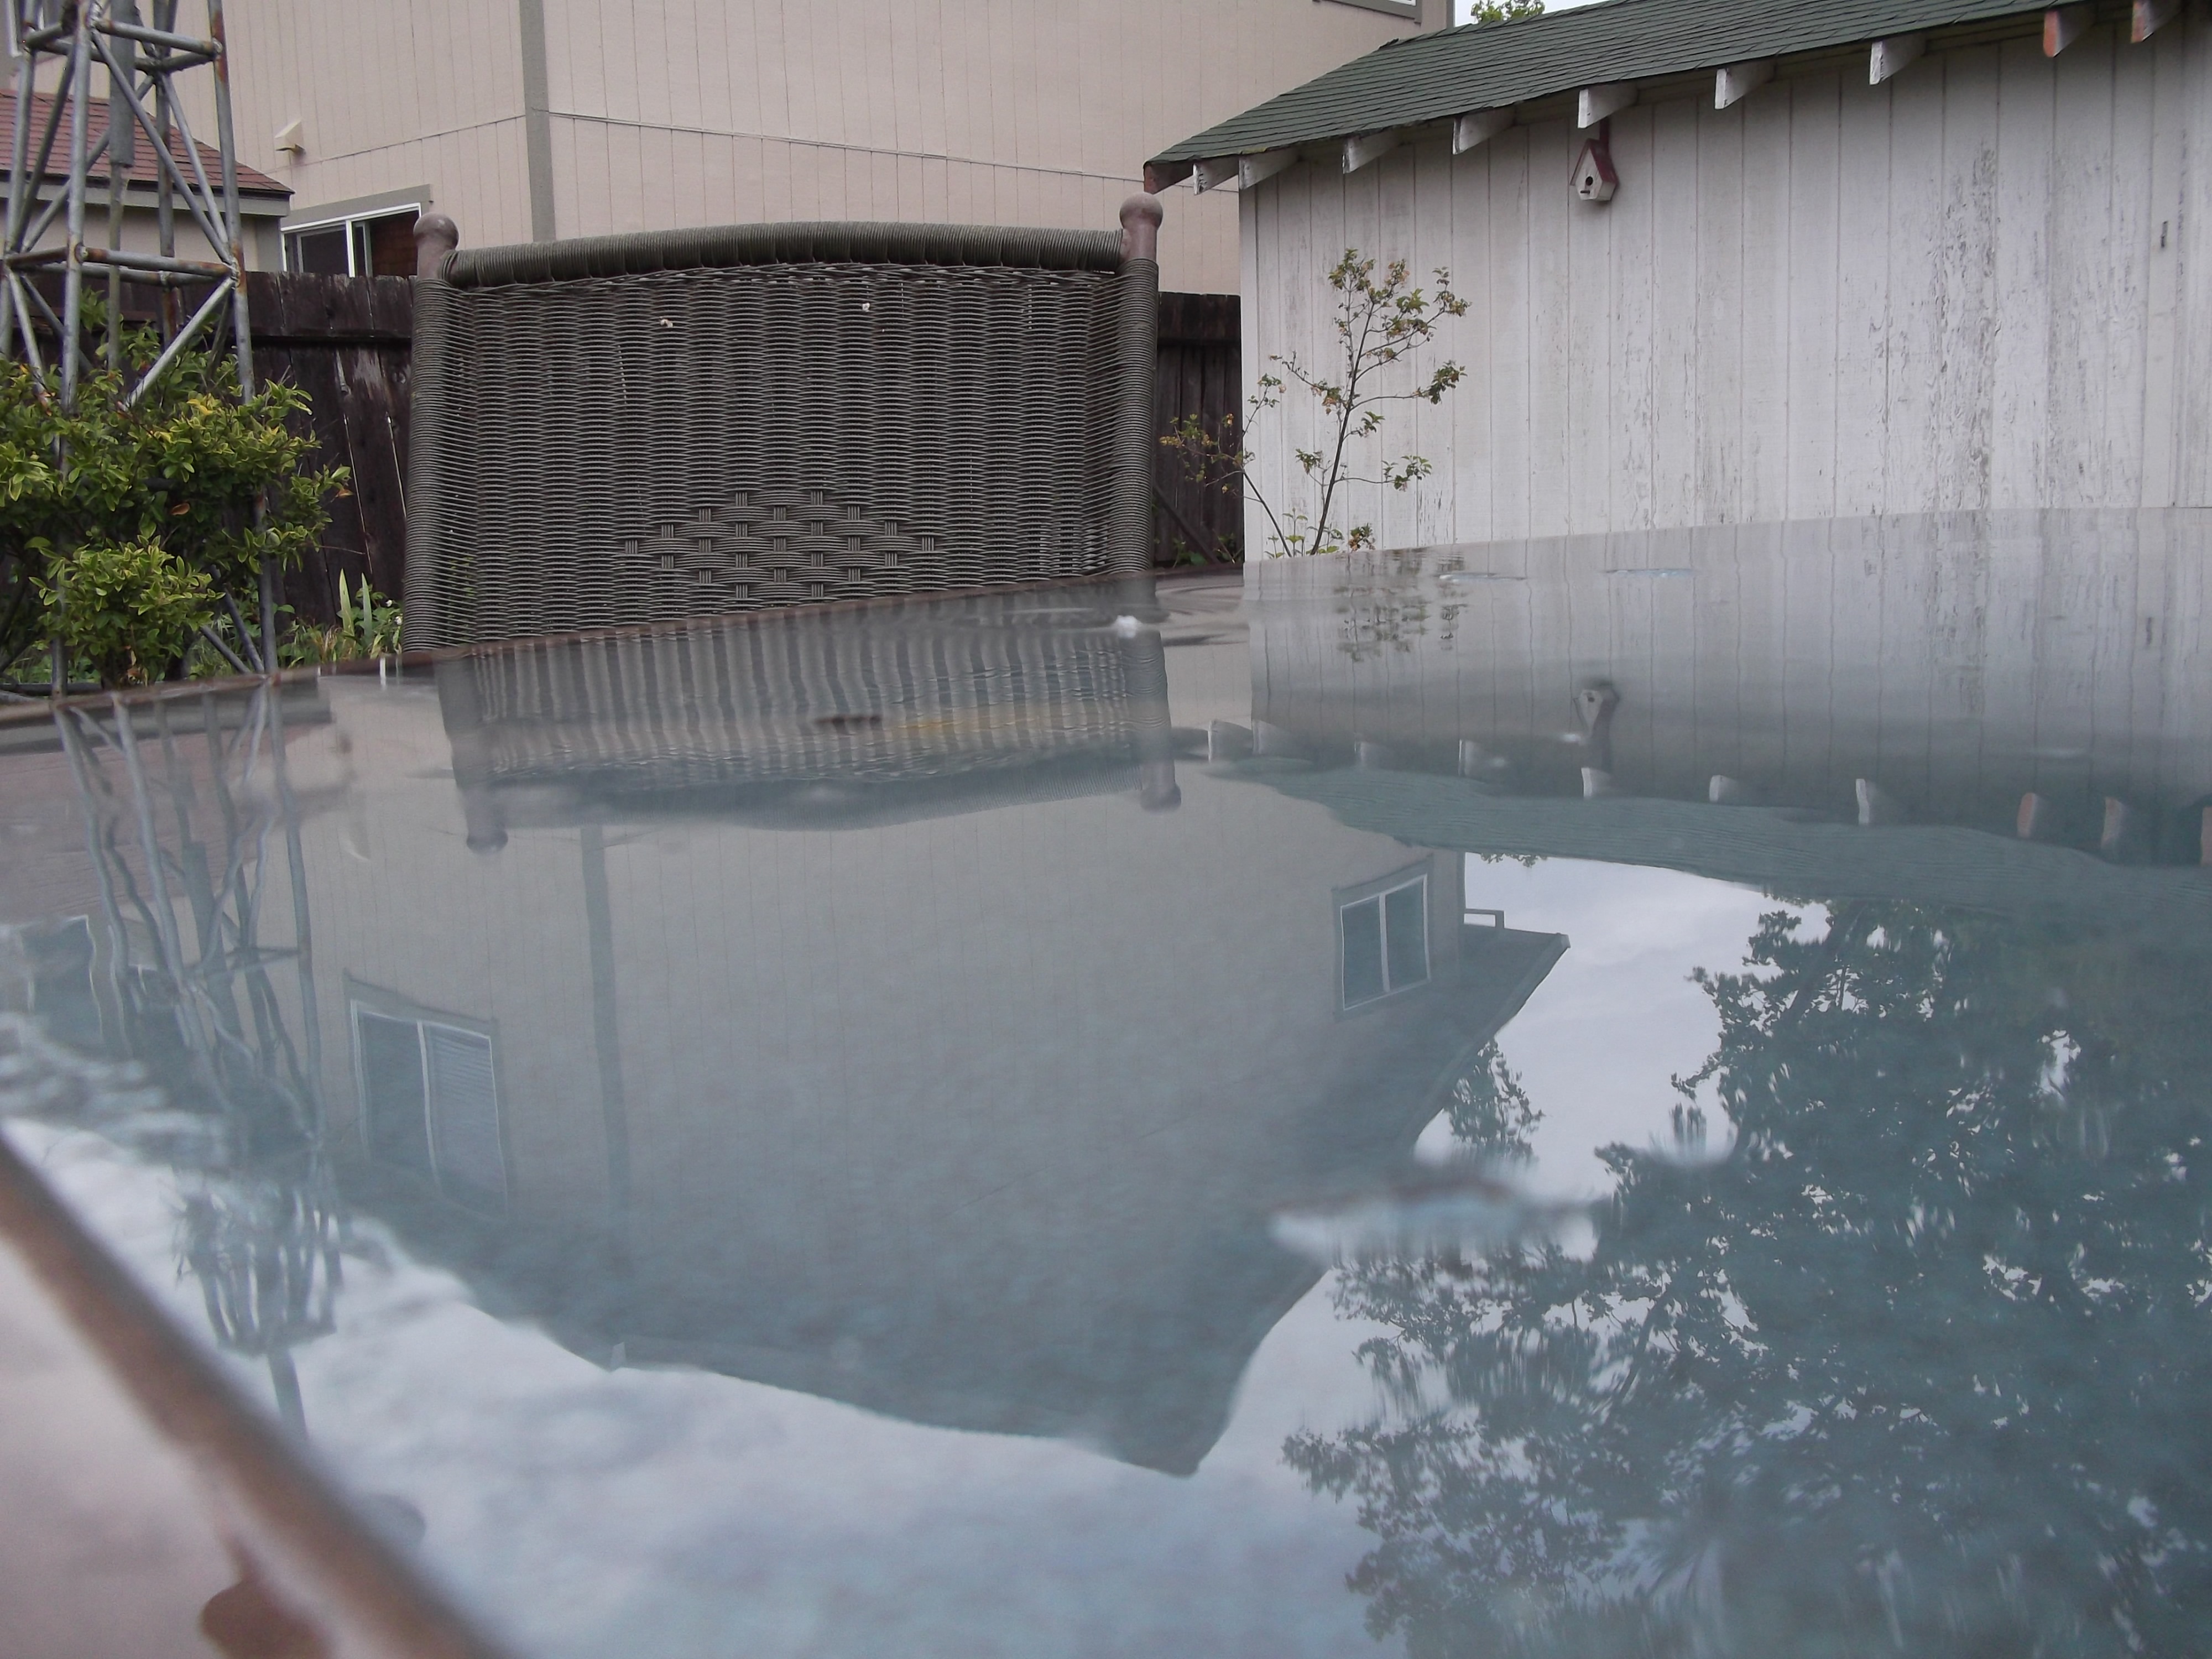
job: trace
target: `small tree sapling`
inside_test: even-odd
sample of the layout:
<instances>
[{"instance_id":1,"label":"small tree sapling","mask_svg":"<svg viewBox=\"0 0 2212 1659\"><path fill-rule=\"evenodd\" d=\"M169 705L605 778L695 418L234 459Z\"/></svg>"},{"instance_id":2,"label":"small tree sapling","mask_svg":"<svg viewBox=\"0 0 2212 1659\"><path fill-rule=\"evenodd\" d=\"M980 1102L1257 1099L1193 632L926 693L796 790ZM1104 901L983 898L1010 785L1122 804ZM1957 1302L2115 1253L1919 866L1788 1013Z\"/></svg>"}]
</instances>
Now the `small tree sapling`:
<instances>
[{"instance_id":1,"label":"small tree sapling","mask_svg":"<svg viewBox=\"0 0 2212 1659\"><path fill-rule=\"evenodd\" d=\"M1249 404L1247 433L1296 386L1317 400L1322 414L1322 441L1316 448L1294 450L1303 477L1318 489L1316 506L1270 502L1252 475L1254 453L1238 445L1226 427L1210 432L1197 416L1185 417L1161 441L1182 458L1210 485L1240 480L1268 520L1272 555L1351 550L1375 544L1371 524L1341 525L1345 486L1363 483L1402 491L1432 471L1430 461L1416 453L1382 462L1371 474L1355 471L1358 457L1385 425L1388 404L1416 401L1436 404L1464 378L1462 365L1447 359L1407 386L1389 370L1433 342L1443 319L1464 315L1468 303L1449 289L1448 271L1438 268L1434 294L1412 283L1407 262L1395 259L1376 274L1376 261L1349 248L1327 276L1337 300L1334 323L1341 355L1328 378L1292 355L1269 357L1280 372L1262 374Z\"/></svg>"}]
</instances>

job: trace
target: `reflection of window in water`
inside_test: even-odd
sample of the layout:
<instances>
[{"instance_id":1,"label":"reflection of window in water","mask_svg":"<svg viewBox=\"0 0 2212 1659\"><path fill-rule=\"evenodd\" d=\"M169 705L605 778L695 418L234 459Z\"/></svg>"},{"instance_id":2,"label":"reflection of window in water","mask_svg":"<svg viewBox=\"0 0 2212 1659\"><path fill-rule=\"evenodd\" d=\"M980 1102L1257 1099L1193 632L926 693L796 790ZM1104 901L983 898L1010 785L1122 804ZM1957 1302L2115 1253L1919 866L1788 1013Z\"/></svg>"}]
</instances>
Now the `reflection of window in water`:
<instances>
[{"instance_id":1,"label":"reflection of window in water","mask_svg":"<svg viewBox=\"0 0 2212 1659\"><path fill-rule=\"evenodd\" d=\"M501 1212L506 1205L506 1181L492 1042L487 1034L435 1019L398 1017L356 1004L351 1008L367 1148L377 1159L433 1180L446 1197L471 1207Z\"/></svg>"},{"instance_id":2,"label":"reflection of window in water","mask_svg":"<svg viewBox=\"0 0 2212 1659\"><path fill-rule=\"evenodd\" d=\"M88 918L79 917L48 926L19 930L16 936L25 969L22 989L27 997L26 1011L36 1017L47 1035L64 1043L94 1054L100 1050L101 1033L99 1009L92 985L95 951Z\"/></svg>"},{"instance_id":3,"label":"reflection of window in water","mask_svg":"<svg viewBox=\"0 0 2212 1659\"><path fill-rule=\"evenodd\" d=\"M1428 871L1425 866L1415 872L1405 872L1337 894L1340 1007L1346 1012L1426 982L1430 973L1427 932Z\"/></svg>"}]
</instances>

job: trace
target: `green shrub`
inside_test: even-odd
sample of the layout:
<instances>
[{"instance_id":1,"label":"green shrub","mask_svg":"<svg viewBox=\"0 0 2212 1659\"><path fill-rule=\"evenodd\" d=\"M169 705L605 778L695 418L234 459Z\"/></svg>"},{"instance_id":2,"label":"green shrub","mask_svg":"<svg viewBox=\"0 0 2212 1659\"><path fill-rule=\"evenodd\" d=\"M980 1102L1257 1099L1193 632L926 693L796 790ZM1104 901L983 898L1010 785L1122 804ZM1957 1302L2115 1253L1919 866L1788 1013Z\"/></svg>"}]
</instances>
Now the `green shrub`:
<instances>
[{"instance_id":1,"label":"green shrub","mask_svg":"<svg viewBox=\"0 0 2212 1659\"><path fill-rule=\"evenodd\" d=\"M325 521L324 497L345 483L343 470L313 470L313 441L289 424L309 407L305 392L279 382L242 399L233 359L188 351L130 408L131 376L105 370L83 380L72 409L62 410L55 375L0 362L0 671L51 635L47 592L67 593L72 583L56 568L92 550L153 546L204 578L212 594L244 595L250 613L263 560L289 568L315 544ZM167 648L167 634L133 641L129 656L147 672ZM127 343L134 371L149 363L157 343L140 333ZM140 559L141 574L168 580L166 566Z\"/></svg>"},{"instance_id":2,"label":"green shrub","mask_svg":"<svg viewBox=\"0 0 2212 1659\"><path fill-rule=\"evenodd\" d=\"M65 559L53 560L35 580L46 636L59 639L69 656L88 665L105 687L113 688L158 678L185 653L197 634L215 615L217 594L210 580L150 539L127 543L84 544Z\"/></svg>"}]
</instances>

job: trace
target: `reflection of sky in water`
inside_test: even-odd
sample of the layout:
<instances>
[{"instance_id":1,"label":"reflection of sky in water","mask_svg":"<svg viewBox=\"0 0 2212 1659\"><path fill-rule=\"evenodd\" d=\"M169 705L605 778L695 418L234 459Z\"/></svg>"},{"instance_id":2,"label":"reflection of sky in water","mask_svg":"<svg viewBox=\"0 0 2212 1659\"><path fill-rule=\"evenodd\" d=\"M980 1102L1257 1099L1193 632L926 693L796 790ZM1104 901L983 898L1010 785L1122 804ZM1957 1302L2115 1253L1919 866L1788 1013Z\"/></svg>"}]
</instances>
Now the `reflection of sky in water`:
<instances>
[{"instance_id":1,"label":"reflection of sky in water","mask_svg":"<svg viewBox=\"0 0 2212 1659\"><path fill-rule=\"evenodd\" d=\"M1285 1437L1301 1427L1328 1431L1366 1418L1373 1394L1352 1352L1370 1331L1337 1318L1326 1278L1278 1323L1249 1367L1230 1425L1193 1478L1179 1480L1054 1440L969 1433L908 1424L808 1395L708 1373L641 1369L604 1373L538 1332L483 1313L451 1275L411 1263L385 1238L383 1268L349 1260L336 1334L295 1351L312 1438L356 1491L401 1495L427 1516L422 1559L529 1651L551 1656L633 1652L1090 1656L1200 1652L1260 1659L1379 1651L1360 1626L1364 1604L1343 1583L1370 1541L1347 1510L1313 1498L1279 1455ZM176 1182L95 1138L19 1120L7 1132L194 1331L206 1331L197 1287L175 1270ZM267 1377L252 1362L226 1354L232 1374L266 1404Z\"/></svg>"},{"instance_id":2,"label":"reflection of sky in water","mask_svg":"<svg viewBox=\"0 0 2212 1659\"><path fill-rule=\"evenodd\" d=\"M1346 655L1327 566L1259 567L1261 648L1159 638L1115 668L1079 627L1050 647L1097 728L983 695L1026 665L962 623L975 683L921 679L910 730L794 679L759 708L689 692L635 726L595 702L599 646L562 658L553 721L482 714L528 676L325 687L289 751L303 799L349 798L301 825L316 930L332 1164L357 1222L334 1332L294 1348L313 1441L354 1492L404 1499L428 1519L422 1558L525 1650L545 1655L1358 1654L1366 1618L1396 1620L1425 1652L2085 1651L2092 1621L2149 1620L2140 1651L2192 1651L2208 1590L2202 1456L2203 1195L2202 754L2181 765L2118 725L2063 776L2027 762L2023 725L1891 716L1938 695L1888 662L1889 629L1843 629L1819 654L1731 662L1729 629L1620 635L1619 558L1584 547L1562 591L1601 578L1605 602L1525 653ZM1838 898L1835 938L1765 951L1776 998L1747 997L1707 1103L1714 1165L1624 1157L1619 1200L1560 1255L1477 1247L1519 1195L1400 1167L1446 1061L1528 994L1498 1046L1539 1116L1526 1180L1541 1200L1595 1198L1611 1182L1596 1148L1667 1146L1680 1077L1715 1054L1719 1020L1692 972L1739 973L1768 899L1756 883ZM173 1176L91 1134L27 1122L9 1130L192 1329L207 1330ZM1311 1288L1267 1226L1298 1206L1407 1238L1442 1214L1462 1248L1371 1260ZM1623 799L1588 803L1557 736L1585 658L1620 683ZM495 1088L453 1089L404 1040L372 1092L348 1012L499 1046ZM490 1113L510 1137L488 1158L524 1227L437 1209L453 1128ZM1274 715L1310 759L1194 763L1207 724ZM1460 1132L1492 1148L1519 1143L1517 1095L1463 1066ZM2095 775L2130 778L2160 829L2098 860ZM282 1139L236 1169L233 1242L260 1237L244 1200L296 1180ZM849 691L904 661L915 640L872 625L844 637ZM1471 791L1437 734L1474 730L1525 777ZM1448 947L1405 997L1350 994L1412 939ZM1847 821L1859 776L1915 794L1917 823L1864 830ZM814 1389L587 1361L622 1343ZM1146 814L1138 741L1182 756L1179 811ZM2074 790L2049 844L2009 833L2027 787ZM1667 664L1711 644L1717 702L1681 703ZM1710 775L1728 768L1780 809L1710 807ZM1452 923L1462 872L1467 907L1504 913L1505 938L1464 939ZM838 1403L837 1395L924 1419L1038 1428L1039 1437L949 1430ZM1354 1353L1364 1340L1404 1389L1384 1410ZM1455 860L1468 846L1572 854L1534 864ZM80 988L76 1029L135 1048ZM247 869L209 808L211 868ZM483 1307L538 1309L573 1349ZM121 846L141 833L119 784L106 800ZM1141 667L1173 696L1104 696ZM845 786L860 761L888 767L880 796ZM133 1146L169 1129L88 1115ZM1544 583L1453 583L1459 602ZM258 1361L224 1361L266 1403Z\"/></svg>"},{"instance_id":3,"label":"reflection of sky in water","mask_svg":"<svg viewBox=\"0 0 2212 1659\"><path fill-rule=\"evenodd\" d=\"M1668 1141L1670 1111L1680 1100L1670 1079L1694 1073L1712 1053L1719 1030L1711 1003L1688 976L1695 967L1719 973L1739 971L1761 914L1789 907L1754 890L1664 869L1550 859L1530 866L1467 859L1466 902L1472 908L1502 909L1512 927L1565 933L1572 945L1499 1038L1498 1047L1543 1118L1532 1139L1537 1158L1528 1181L1544 1191L1583 1196L1599 1191L1605 1175L1593 1155L1601 1146ZM1421 1151L1434 1155L1449 1144L1441 1119L1425 1133Z\"/></svg>"},{"instance_id":4,"label":"reflection of sky in water","mask_svg":"<svg viewBox=\"0 0 2212 1659\"><path fill-rule=\"evenodd\" d=\"M737 1651L735 1645L823 1656L928 1651L1079 1656L1183 1651L1274 1656L1374 1650L1345 1578L1371 1543L1349 1506L1312 1496L1279 1455L1285 1437L1302 1428L1328 1432L1370 1419L1376 1398L1352 1350L1377 1329L1339 1317L1326 1279L1283 1317L1251 1360L1229 1427L1191 1480L1175 1480L1060 1441L945 1431L713 1373L635 1368L606 1374L534 1329L483 1313L451 1275L417 1265L386 1237L382 1267L349 1261L337 1334L296 1351L312 1436L355 1490L401 1495L428 1517L423 1557L532 1652ZM1502 1048L1541 1112L1534 1182L1552 1191L1595 1191L1596 1146L1663 1137L1674 1098L1669 1075L1694 1070L1712 1049L1717 1024L1690 969L1735 969L1768 899L1757 892L1673 872L1555 860L1528 866L1468 860L1468 903L1504 910L1512 927L1566 933L1574 945L1503 1036ZM205 1330L196 1288L174 1273L174 1178L126 1159L98 1138L19 1122L9 1132L198 1330ZM265 1396L266 1376L234 1355L227 1361L251 1390Z\"/></svg>"}]
</instances>

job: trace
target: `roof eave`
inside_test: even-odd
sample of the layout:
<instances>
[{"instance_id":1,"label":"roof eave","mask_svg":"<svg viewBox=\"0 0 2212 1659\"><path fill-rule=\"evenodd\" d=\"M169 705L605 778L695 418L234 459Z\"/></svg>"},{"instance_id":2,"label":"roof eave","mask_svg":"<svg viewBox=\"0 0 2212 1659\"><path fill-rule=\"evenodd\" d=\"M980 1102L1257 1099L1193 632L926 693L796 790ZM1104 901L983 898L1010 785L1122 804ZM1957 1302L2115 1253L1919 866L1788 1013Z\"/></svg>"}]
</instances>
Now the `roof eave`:
<instances>
[{"instance_id":1,"label":"roof eave","mask_svg":"<svg viewBox=\"0 0 2212 1659\"><path fill-rule=\"evenodd\" d=\"M1389 112L1391 118L1300 135L1280 133L1262 140L1240 142L1215 137L1244 125L1271 105L1306 91L1298 88L1169 148L1146 163L1146 188L1158 190L1188 179L1202 163L1222 164L1297 150L1304 160L1326 161L1332 148L1388 130L1433 137L1465 118L1485 113L1510 114L1515 125L1551 119L1594 77L1562 76L1510 102L1461 109L1447 100ZM1924 31L1929 51L1948 50L2033 33L2042 27L2046 3L2021 4L2000 15L1928 27ZM1721 70L1747 61L1740 52L1692 53L1683 63L1626 77L1644 100L1691 94ZM1884 35L1877 33L1771 55L1778 80L1830 69L1866 55ZM1372 52L1332 73L1341 73L1375 57Z\"/></svg>"}]
</instances>

